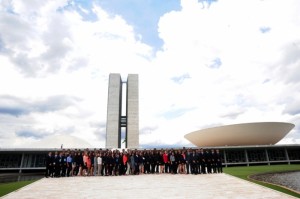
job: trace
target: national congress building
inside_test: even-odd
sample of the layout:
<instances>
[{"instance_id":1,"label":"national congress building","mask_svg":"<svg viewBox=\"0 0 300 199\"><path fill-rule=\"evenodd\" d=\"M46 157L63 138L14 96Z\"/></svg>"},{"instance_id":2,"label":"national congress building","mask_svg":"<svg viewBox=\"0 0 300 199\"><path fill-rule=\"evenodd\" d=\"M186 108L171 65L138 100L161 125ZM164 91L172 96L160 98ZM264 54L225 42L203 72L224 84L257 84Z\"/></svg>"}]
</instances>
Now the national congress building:
<instances>
[{"instance_id":1,"label":"national congress building","mask_svg":"<svg viewBox=\"0 0 300 199\"><path fill-rule=\"evenodd\" d=\"M300 164L300 144L292 144L280 145L276 144L294 128L295 124L280 122L260 122L256 123L249 123L228 125L204 129L189 133L183 136L198 148L211 149L216 148L221 151L224 166L246 165L245 166L264 164ZM126 82L122 82L120 74L113 73L109 77L107 113L106 140L106 148L120 148L121 144L121 132L123 128L125 132L125 144L126 148L135 149L139 149L139 108L138 101L139 95L138 78L138 74L129 74ZM50 151L59 151L64 149L56 148L39 149L33 148L25 148L21 149L11 148L0 148L0 172L14 171L21 172L36 170L45 170L45 156ZM122 105L125 104L125 110L122 115ZM123 89L123 84L126 84L125 91Z\"/></svg>"}]
</instances>

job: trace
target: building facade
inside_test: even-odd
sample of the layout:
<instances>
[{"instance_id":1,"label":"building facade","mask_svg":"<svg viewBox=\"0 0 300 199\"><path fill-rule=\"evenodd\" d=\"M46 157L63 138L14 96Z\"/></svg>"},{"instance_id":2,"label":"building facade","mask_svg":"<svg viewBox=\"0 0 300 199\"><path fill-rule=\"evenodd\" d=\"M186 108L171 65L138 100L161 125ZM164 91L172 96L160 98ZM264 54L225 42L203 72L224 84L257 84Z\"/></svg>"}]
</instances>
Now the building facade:
<instances>
[{"instance_id":1,"label":"building facade","mask_svg":"<svg viewBox=\"0 0 300 199\"><path fill-rule=\"evenodd\" d=\"M222 147L218 147L204 148L204 150L219 149L222 157L223 167L236 166L241 166L264 165L287 164L300 164L300 144L295 145L268 145L246 146ZM45 159L49 151L55 152L56 151L62 151L65 149L57 149L53 148L45 149L9 149L0 149L0 172L18 172L20 173L38 171L45 171ZM82 151L85 149L78 149ZM182 149L181 147L176 149ZM191 148L194 149L199 149L197 148Z\"/></svg>"}]
</instances>

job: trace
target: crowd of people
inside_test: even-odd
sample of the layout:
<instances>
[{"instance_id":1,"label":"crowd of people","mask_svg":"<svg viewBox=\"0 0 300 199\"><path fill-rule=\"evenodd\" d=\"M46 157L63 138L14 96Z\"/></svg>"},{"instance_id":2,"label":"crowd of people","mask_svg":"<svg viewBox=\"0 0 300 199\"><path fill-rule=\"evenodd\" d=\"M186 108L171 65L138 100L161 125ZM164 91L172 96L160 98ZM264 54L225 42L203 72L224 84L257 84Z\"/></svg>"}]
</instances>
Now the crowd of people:
<instances>
[{"instance_id":1,"label":"crowd of people","mask_svg":"<svg viewBox=\"0 0 300 199\"><path fill-rule=\"evenodd\" d=\"M222 164L221 155L218 149L186 149L184 148L179 150L175 149L147 150L108 150L96 149L92 150L88 149L82 150L64 150L53 152L49 152L46 158L46 169L45 176L50 177L88 176L109 176L128 175L151 174L160 174L164 173L177 174L199 174L222 173Z\"/></svg>"}]
</instances>

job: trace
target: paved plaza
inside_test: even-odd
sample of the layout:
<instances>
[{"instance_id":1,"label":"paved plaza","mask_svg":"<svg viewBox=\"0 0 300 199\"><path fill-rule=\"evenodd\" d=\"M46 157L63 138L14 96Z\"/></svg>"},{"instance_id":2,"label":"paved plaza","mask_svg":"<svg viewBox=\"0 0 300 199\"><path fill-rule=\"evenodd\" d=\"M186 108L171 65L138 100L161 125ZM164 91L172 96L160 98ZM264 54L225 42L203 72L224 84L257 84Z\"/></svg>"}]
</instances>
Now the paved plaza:
<instances>
[{"instance_id":1,"label":"paved plaza","mask_svg":"<svg viewBox=\"0 0 300 199\"><path fill-rule=\"evenodd\" d=\"M234 199L282 199L295 198L285 194L226 174L192 175L153 174L147 175L127 176L88 177L44 178L3 197L5 199L38 199L45 198L49 199L62 198L74 198L101 199L125 198L136 199L151 198L155 199L164 198L182 198L193 199L206 198L219 199L223 198Z\"/></svg>"}]
</instances>

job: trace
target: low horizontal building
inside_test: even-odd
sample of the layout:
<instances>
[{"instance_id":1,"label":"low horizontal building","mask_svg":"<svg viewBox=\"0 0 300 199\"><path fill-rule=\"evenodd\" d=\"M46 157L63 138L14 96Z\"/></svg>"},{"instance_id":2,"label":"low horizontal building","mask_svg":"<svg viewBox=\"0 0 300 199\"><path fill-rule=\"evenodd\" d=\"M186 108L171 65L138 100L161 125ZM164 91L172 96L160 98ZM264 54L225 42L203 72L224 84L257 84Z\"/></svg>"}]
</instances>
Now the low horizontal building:
<instances>
[{"instance_id":1,"label":"low horizontal building","mask_svg":"<svg viewBox=\"0 0 300 199\"><path fill-rule=\"evenodd\" d=\"M222 157L224 167L231 166L247 166L263 164L265 165L278 164L300 164L300 145L253 145L251 146L230 146L216 147L204 148L205 150L218 149L220 150ZM0 151L0 172L20 172L18 173L32 172L45 170L45 158L49 151L61 151L62 149L53 148L43 149L32 149L28 148L24 149L2 148Z\"/></svg>"},{"instance_id":2,"label":"low horizontal building","mask_svg":"<svg viewBox=\"0 0 300 199\"><path fill-rule=\"evenodd\" d=\"M300 164L300 144L290 145L276 145L295 125L290 123L274 122L261 122L259 123L250 123L230 125L206 129L193 132L185 135L185 138L189 140L198 147L193 148L195 149L202 148L206 150L219 149L222 156L223 165L227 167L228 166L245 165L246 166L264 164ZM0 148L0 172L21 172L44 170L45 168L45 159L49 151L53 152L65 150L58 148L45 148L41 149L33 148L26 148L22 149L18 148ZM85 149L79 149L82 151Z\"/></svg>"}]
</instances>

